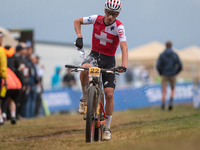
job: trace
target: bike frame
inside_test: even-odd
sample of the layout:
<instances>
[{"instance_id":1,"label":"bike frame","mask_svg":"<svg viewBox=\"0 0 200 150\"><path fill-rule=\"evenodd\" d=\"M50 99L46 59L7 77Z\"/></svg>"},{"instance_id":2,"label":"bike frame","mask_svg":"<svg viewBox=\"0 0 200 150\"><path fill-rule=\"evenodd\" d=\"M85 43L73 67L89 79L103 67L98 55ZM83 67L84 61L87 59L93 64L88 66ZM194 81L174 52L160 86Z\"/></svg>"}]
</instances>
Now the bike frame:
<instances>
[{"instance_id":1,"label":"bike frame","mask_svg":"<svg viewBox=\"0 0 200 150\"><path fill-rule=\"evenodd\" d=\"M114 68L110 69L104 69L96 67L87 68L83 67L79 67L70 65L65 65L66 68L72 68L72 72L84 71L88 70L89 76L89 80L87 83L86 97L86 101L84 104L85 110L83 115L83 119L86 120L86 142L100 141L102 138L102 134L103 126L106 122L106 115L104 107L104 92L102 86L101 77L102 73L108 73L120 75L119 74L115 72L118 71Z\"/></svg>"},{"instance_id":2,"label":"bike frame","mask_svg":"<svg viewBox=\"0 0 200 150\"><path fill-rule=\"evenodd\" d=\"M104 106L102 102L102 96L104 96L104 93L102 87L102 83L100 79L101 77L101 69L97 67L93 67L89 68L89 78L87 92L91 86L94 86L96 90L95 99L95 109L94 113L95 125L97 129L98 127L99 129L100 125L104 125L106 122L106 114L104 108ZM101 111L99 110L102 110L103 116L104 117L101 121L99 114L100 116ZM86 101L85 106L87 106L87 102ZM84 113L86 113L85 111Z\"/></svg>"}]
</instances>

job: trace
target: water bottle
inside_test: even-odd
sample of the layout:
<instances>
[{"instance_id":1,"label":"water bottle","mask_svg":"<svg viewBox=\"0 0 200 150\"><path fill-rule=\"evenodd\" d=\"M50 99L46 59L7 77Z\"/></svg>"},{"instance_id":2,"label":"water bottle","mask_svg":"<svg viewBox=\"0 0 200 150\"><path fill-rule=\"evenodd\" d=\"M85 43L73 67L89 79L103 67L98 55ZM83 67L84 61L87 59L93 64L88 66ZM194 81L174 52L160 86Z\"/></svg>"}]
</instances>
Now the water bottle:
<instances>
[{"instance_id":1,"label":"water bottle","mask_svg":"<svg viewBox=\"0 0 200 150\"><path fill-rule=\"evenodd\" d=\"M81 54L81 56L80 54L81 59L85 59L85 50L82 48L80 49L77 47L78 52ZM76 45L76 41L74 41L74 45Z\"/></svg>"},{"instance_id":2,"label":"water bottle","mask_svg":"<svg viewBox=\"0 0 200 150\"><path fill-rule=\"evenodd\" d=\"M85 56L85 51L82 47L82 49L78 49L77 47L77 51L78 50L80 54Z\"/></svg>"},{"instance_id":3,"label":"water bottle","mask_svg":"<svg viewBox=\"0 0 200 150\"><path fill-rule=\"evenodd\" d=\"M83 49L78 49L77 47L78 52L79 51L81 59L85 59L85 55L86 57L85 52L86 51L82 48Z\"/></svg>"}]
</instances>

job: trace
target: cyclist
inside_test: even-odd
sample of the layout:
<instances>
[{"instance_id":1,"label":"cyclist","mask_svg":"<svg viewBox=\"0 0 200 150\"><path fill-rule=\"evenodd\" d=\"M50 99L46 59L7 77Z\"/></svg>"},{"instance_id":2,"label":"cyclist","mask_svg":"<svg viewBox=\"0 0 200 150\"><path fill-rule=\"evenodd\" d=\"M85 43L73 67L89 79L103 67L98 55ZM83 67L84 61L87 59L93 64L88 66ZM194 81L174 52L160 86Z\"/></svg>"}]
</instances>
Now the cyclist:
<instances>
[{"instance_id":1,"label":"cyclist","mask_svg":"<svg viewBox=\"0 0 200 150\"><path fill-rule=\"evenodd\" d=\"M99 15L94 15L87 17L79 18L74 21L74 27L77 35L76 44L75 44L80 50L83 46L83 38L81 32L81 25L89 24L93 24L92 50L85 60L84 60L81 67L88 67L96 66L102 68L113 68L115 65L115 53L119 44L122 52L122 62L121 66L117 67L119 72L126 72L127 63L128 59L128 49L126 39L124 26L120 21L116 19L121 11L122 7L120 0L107 0L105 4L105 10L104 8L105 16ZM106 102L105 111L106 109L106 123L104 129L103 136L103 140L110 140L111 136L110 125L114 108L114 91L116 83L116 79L114 74L103 74L102 77ZM85 94L87 82L89 78L88 75L88 71L82 71L80 74L80 79L82 87L83 96L80 101L79 108L79 113L83 114L84 110Z\"/></svg>"}]
</instances>

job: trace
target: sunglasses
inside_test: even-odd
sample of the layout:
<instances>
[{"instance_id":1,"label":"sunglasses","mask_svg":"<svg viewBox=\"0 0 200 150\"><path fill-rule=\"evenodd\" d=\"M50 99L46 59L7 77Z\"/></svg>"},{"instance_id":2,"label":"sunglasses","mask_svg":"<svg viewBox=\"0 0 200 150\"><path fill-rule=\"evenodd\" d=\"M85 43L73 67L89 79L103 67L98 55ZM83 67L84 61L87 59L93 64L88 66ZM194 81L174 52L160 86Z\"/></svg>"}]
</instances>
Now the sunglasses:
<instances>
[{"instance_id":1,"label":"sunglasses","mask_svg":"<svg viewBox=\"0 0 200 150\"><path fill-rule=\"evenodd\" d=\"M105 11L108 16L113 15L111 16L115 17L120 13L118 12L113 12L106 10Z\"/></svg>"}]
</instances>

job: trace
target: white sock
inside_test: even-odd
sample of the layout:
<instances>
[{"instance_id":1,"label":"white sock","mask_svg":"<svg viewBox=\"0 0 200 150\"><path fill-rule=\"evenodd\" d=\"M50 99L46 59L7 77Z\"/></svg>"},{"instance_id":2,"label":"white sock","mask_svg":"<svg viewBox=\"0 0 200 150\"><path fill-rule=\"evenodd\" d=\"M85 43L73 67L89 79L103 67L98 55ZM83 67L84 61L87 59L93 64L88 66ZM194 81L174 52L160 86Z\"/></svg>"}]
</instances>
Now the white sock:
<instances>
[{"instance_id":1,"label":"white sock","mask_svg":"<svg viewBox=\"0 0 200 150\"><path fill-rule=\"evenodd\" d=\"M1 114L0 117L0 123L3 123L3 118Z\"/></svg>"},{"instance_id":2,"label":"white sock","mask_svg":"<svg viewBox=\"0 0 200 150\"><path fill-rule=\"evenodd\" d=\"M4 111L2 114L3 119L4 118L7 119L7 115Z\"/></svg>"},{"instance_id":3,"label":"white sock","mask_svg":"<svg viewBox=\"0 0 200 150\"><path fill-rule=\"evenodd\" d=\"M111 119L112 121L112 115L106 115L107 119L106 120L105 127L106 129L110 129Z\"/></svg>"},{"instance_id":4,"label":"white sock","mask_svg":"<svg viewBox=\"0 0 200 150\"><path fill-rule=\"evenodd\" d=\"M82 92L83 94L82 98L85 98L86 96L86 90L87 86L82 86Z\"/></svg>"},{"instance_id":5,"label":"white sock","mask_svg":"<svg viewBox=\"0 0 200 150\"><path fill-rule=\"evenodd\" d=\"M11 117L14 118L16 117L16 112L15 111L11 111Z\"/></svg>"}]
</instances>

